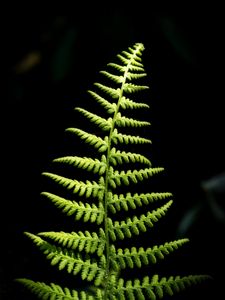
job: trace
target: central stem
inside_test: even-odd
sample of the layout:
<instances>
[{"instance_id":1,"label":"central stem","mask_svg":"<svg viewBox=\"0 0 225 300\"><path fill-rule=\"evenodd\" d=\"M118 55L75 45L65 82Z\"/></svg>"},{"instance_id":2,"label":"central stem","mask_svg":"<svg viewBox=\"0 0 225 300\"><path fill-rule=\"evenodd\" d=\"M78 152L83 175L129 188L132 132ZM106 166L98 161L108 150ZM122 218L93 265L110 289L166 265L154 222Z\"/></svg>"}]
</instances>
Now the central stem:
<instances>
[{"instance_id":1,"label":"central stem","mask_svg":"<svg viewBox=\"0 0 225 300\"><path fill-rule=\"evenodd\" d=\"M109 135L108 141L108 145L106 157L106 164L105 181L104 202L104 209L105 213L104 224L105 231L106 247L105 252L106 250L106 262L105 279L104 296L104 300L108 300L108 293L109 291L108 286L109 282L110 264L110 240L108 226L108 193L110 190L109 186L110 158L111 147L112 139L112 135L114 130L117 117L117 115L119 111L121 100L123 96L124 86L126 82L127 78L127 74L130 68L131 62L132 64L132 59L130 59L129 63L128 63L124 72L123 79L121 86L117 104L115 112L112 120L112 124ZM138 50L138 49L134 52L133 58Z\"/></svg>"},{"instance_id":2,"label":"central stem","mask_svg":"<svg viewBox=\"0 0 225 300\"><path fill-rule=\"evenodd\" d=\"M106 164L105 183L104 204L105 217L104 221L106 244L106 266L105 283L105 287L104 300L107 300L108 284L109 269L110 255L110 246L108 224L108 201L109 183L109 179L110 159L111 146L112 138L112 134L115 127L116 116L117 116L119 109L119 104L123 94L123 84L122 84L120 92L120 94L117 105L112 122L112 126L109 134L108 145L106 160Z\"/></svg>"}]
</instances>

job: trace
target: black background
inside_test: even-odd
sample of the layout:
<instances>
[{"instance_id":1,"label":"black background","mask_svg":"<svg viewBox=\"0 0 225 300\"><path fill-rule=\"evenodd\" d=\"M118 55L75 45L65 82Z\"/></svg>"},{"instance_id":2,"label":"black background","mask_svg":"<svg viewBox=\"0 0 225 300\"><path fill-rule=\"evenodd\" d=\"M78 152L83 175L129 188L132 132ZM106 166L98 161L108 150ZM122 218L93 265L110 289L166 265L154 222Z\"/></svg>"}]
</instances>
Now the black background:
<instances>
[{"instance_id":1,"label":"black background","mask_svg":"<svg viewBox=\"0 0 225 300\"><path fill-rule=\"evenodd\" d=\"M143 60L148 76L148 84L150 88L148 103L151 107L147 118L152 124L150 135L153 142L149 155L155 165L163 165L166 170L166 187L175 194L175 202L162 225L158 224L157 234L163 239L170 240L180 237L183 233L191 239L190 244L169 260L168 265L161 265L161 269L169 269L168 274L174 275L178 274L203 273L212 275L214 280L179 296L178 299L193 299L210 295L215 299L220 299L222 289L224 256L224 220L219 220L210 209L207 200L207 196L201 187L203 182L223 172L225 168L224 153L224 59L223 48L224 32L224 19L219 7L202 7L198 9L184 5L178 9L164 8L158 9L143 5L137 9L137 4L135 8L117 9L112 6L85 10L76 8L72 16L44 16L28 14L24 16L17 15L5 21L6 40L3 44L6 50L5 61L7 65L6 75L8 87L8 98L3 100L2 119L3 174L1 217L2 247L0 274L1 278L0 299L32 299L13 279L19 277L30 277L42 281L57 281L57 276L37 252L35 247L23 236L23 231L39 232L60 229L64 221L63 217L53 213L46 203L40 200L39 194L43 189L41 173L47 169L51 160L66 151L67 144L64 129L79 121L73 109L76 105L85 107L86 92L96 80L98 71L105 68L107 63L114 60L116 54L137 42L142 42L145 46ZM179 226L187 212L198 206L198 213L184 233ZM224 195L219 200L215 198L224 210ZM80 150L77 145L75 151L78 156Z\"/></svg>"}]
</instances>

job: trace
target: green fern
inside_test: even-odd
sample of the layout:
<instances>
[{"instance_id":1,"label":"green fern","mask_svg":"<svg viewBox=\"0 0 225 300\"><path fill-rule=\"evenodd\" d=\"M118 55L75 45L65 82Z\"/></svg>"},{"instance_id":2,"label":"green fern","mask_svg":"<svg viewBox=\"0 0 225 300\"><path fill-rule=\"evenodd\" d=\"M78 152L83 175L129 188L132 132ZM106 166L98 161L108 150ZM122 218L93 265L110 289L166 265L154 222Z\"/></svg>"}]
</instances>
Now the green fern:
<instances>
[{"instance_id":1,"label":"green fern","mask_svg":"<svg viewBox=\"0 0 225 300\"><path fill-rule=\"evenodd\" d=\"M45 172L44 175L67 191L68 198L48 192L43 192L42 195L48 199L59 209L68 216L72 216L77 221L95 223L95 231L62 232L43 232L36 235L29 233L25 233L39 248L50 262L61 270L73 275L80 275L83 281L90 282L90 289L83 291L71 290L52 283L48 285L47 284L26 279L17 279L41 299L49 300L104 299L130 299L154 299L161 298L167 294L172 295L191 285L206 279L207 275L172 276L167 278L152 274L141 279L127 280L121 277L123 269L136 267L140 268L144 265L154 264L189 241L185 238L146 248L133 246L121 248L117 244L117 240L122 240L136 236L154 226L166 213L172 204L172 194L168 192L132 193L130 191L120 192L120 187L136 184L163 171L163 167L152 167L150 160L142 154L130 152L119 148L123 145L152 143L149 139L132 134L125 134L121 128L136 128L150 126L149 122L134 119L126 116L126 110L148 109L148 104L135 101L129 98L132 94L148 89L148 86L136 84L132 82L146 76L141 58L144 47L142 43L138 43L118 55L119 63L108 63L109 71L102 71L101 74L111 82L109 86L101 83L94 83L96 90L88 92L92 97L105 111L109 116L105 118L81 108L75 109L92 124L94 124L99 128L98 132L102 132L101 136L76 128L68 128L67 131L76 135L96 151L96 157L64 156L53 161L58 164L66 165L94 173L95 180L82 181L57 174ZM148 208L145 214L123 217L126 212L161 201L168 200L156 208L151 210ZM133 164L134 168L129 168Z\"/></svg>"}]
</instances>

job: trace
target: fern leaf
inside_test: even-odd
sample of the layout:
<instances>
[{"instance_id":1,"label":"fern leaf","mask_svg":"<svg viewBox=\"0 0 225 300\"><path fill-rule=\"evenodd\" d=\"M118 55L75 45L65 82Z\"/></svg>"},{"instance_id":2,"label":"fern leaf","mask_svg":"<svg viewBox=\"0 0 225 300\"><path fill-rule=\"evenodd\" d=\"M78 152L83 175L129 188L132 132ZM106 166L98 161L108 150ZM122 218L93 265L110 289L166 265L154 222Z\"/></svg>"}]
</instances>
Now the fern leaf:
<instances>
[{"instance_id":1,"label":"fern leaf","mask_svg":"<svg viewBox=\"0 0 225 300\"><path fill-rule=\"evenodd\" d=\"M104 141L102 138L96 136L96 135L88 133L80 129L76 128L67 128L66 131L74 133L80 137L83 140L90 145L94 146L98 151L99 152L104 152L107 150L108 144L108 137L106 136Z\"/></svg>"},{"instance_id":2,"label":"fern leaf","mask_svg":"<svg viewBox=\"0 0 225 300\"><path fill-rule=\"evenodd\" d=\"M147 76L147 73L139 73L127 72L126 77L127 75L127 79L129 79L131 81L135 79L139 79L144 77Z\"/></svg>"},{"instance_id":3,"label":"fern leaf","mask_svg":"<svg viewBox=\"0 0 225 300\"><path fill-rule=\"evenodd\" d=\"M102 130L107 131L111 129L112 125L112 119L110 118L107 120L101 117L86 110L82 108L76 107L78 108L74 108L78 111L92 122L99 126Z\"/></svg>"},{"instance_id":4,"label":"fern leaf","mask_svg":"<svg viewBox=\"0 0 225 300\"><path fill-rule=\"evenodd\" d=\"M104 107L106 111L110 114L111 114L115 113L116 109L116 105L115 103L111 103L99 95L97 93L90 90L88 91L91 96L103 107Z\"/></svg>"},{"instance_id":5,"label":"fern leaf","mask_svg":"<svg viewBox=\"0 0 225 300\"><path fill-rule=\"evenodd\" d=\"M65 157L58 158L53 160L53 162L64 163L62 164L67 164L81 168L88 171L92 171L94 173L99 173L97 174L102 175L105 173L106 167L106 163L103 161L106 161L105 155L102 159L102 161L97 160L99 159L94 159L85 157L71 156L67 156Z\"/></svg>"},{"instance_id":6,"label":"fern leaf","mask_svg":"<svg viewBox=\"0 0 225 300\"><path fill-rule=\"evenodd\" d=\"M69 216L74 215L75 215L75 220L78 220L82 218L84 222L90 221L91 223L96 222L98 225L101 224L104 218L104 209L102 203L100 202L98 207L94 204L92 204L84 203L80 201L79 203L75 201L68 200L64 198L48 192L42 192L42 196L43 195L52 201L56 207L60 208L65 213Z\"/></svg>"},{"instance_id":7,"label":"fern leaf","mask_svg":"<svg viewBox=\"0 0 225 300\"><path fill-rule=\"evenodd\" d=\"M122 73L124 73L126 71L127 67L125 66L119 65L121 64L112 63L108 63L107 66L113 67L115 69L121 72Z\"/></svg>"},{"instance_id":8,"label":"fern leaf","mask_svg":"<svg viewBox=\"0 0 225 300\"><path fill-rule=\"evenodd\" d=\"M165 204L157 209L147 213L146 215L141 215L139 218L135 216L132 219L128 217L126 221L115 221L114 224L110 218L108 218L109 229L109 233L112 240L115 241L118 237L119 239L123 239L126 237L131 238L132 234L137 235L139 235L140 231L144 232L147 230L146 226L151 227L153 227L155 222L157 222L161 217L165 215L166 212L172 204L172 199Z\"/></svg>"},{"instance_id":9,"label":"fern leaf","mask_svg":"<svg viewBox=\"0 0 225 300\"><path fill-rule=\"evenodd\" d=\"M59 271L66 268L68 273L76 274L81 273L81 278L90 281L92 281L98 273L98 283L100 284L99 278L103 279L105 272L104 268L105 262L105 257L103 254L100 258L99 267L96 262L91 262L90 258L82 259L80 255L76 254L71 250L62 248L58 246L52 245L44 240L40 237L36 235L30 233L26 233L40 249L45 255L46 255L47 259L51 260L51 265L58 265Z\"/></svg>"},{"instance_id":10,"label":"fern leaf","mask_svg":"<svg viewBox=\"0 0 225 300\"><path fill-rule=\"evenodd\" d=\"M143 155L134 153L117 150L113 147L110 152L110 162L115 166L118 164L128 163L132 162L133 163L140 163L148 165L151 165L151 163L149 159L144 156Z\"/></svg>"},{"instance_id":11,"label":"fern leaf","mask_svg":"<svg viewBox=\"0 0 225 300\"><path fill-rule=\"evenodd\" d=\"M150 263L156 263L158 258L159 259L163 259L166 257L163 255L167 255L171 253L178 248L189 241L188 239L181 239L170 242L166 242L165 244L161 245L156 245L151 248L143 249L145 248L141 247L138 249L136 247L122 249L121 248L117 249L113 245L111 250L114 255L112 255L112 260L116 260L119 266L124 269L124 268L128 267L132 268L136 266L140 268L143 264L146 265Z\"/></svg>"},{"instance_id":12,"label":"fern leaf","mask_svg":"<svg viewBox=\"0 0 225 300\"><path fill-rule=\"evenodd\" d=\"M112 134L112 136L111 138L114 144L122 143L129 144L142 144L151 143L151 140L137 136L128 135L119 133L117 129L115 128Z\"/></svg>"},{"instance_id":13,"label":"fern leaf","mask_svg":"<svg viewBox=\"0 0 225 300\"><path fill-rule=\"evenodd\" d=\"M81 291L71 290L65 287L65 288L60 287L60 286L53 283L49 285L46 284L42 282L35 282L29 279L23 278L21 278L16 280L16 281L21 283L32 292L39 298L46 300L93 300L96 298L92 295L90 295L85 291Z\"/></svg>"},{"instance_id":14,"label":"fern leaf","mask_svg":"<svg viewBox=\"0 0 225 300\"><path fill-rule=\"evenodd\" d=\"M119 186L122 184L128 185L132 182L136 184L139 181L143 181L141 180L146 179L164 170L164 168L159 167L153 168L149 168L131 171L131 170L126 171L121 171L115 170L115 172L111 166L111 177L109 174L109 182L112 188L116 188L114 187Z\"/></svg>"},{"instance_id":15,"label":"fern leaf","mask_svg":"<svg viewBox=\"0 0 225 300\"><path fill-rule=\"evenodd\" d=\"M147 276L143 278L142 282L138 279L136 279L132 282L131 280L125 281L121 278L118 281L118 285L113 287L113 292L117 300L118 299L139 299L139 294L143 300L147 298L151 300L156 300L158 297L161 298L168 294L171 296L176 292L180 292L191 285L199 283L209 278L209 276L203 275L191 275L182 277L178 276L174 277L172 276L168 278L163 277L160 281L158 275L154 275L151 279Z\"/></svg>"},{"instance_id":16,"label":"fern leaf","mask_svg":"<svg viewBox=\"0 0 225 300\"><path fill-rule=\"evenodd\" d=\"M123 82L124 81L124 77L122 76L115 75L110 73L111 72L104 71L100 71L101 75L102 74L111 80L119 84Z\"/></svg>"},{"instance_id":17,"label":"fern leaf","mask_svg":"<svg viewBox=\"0 0 225 300\"><path fill-rule=\"evenodd\" d=\"M94 85L95 85L101 90L105 93L109 95L114 99L118 99L120 95L120 90L119 88L117 89L112 88L108 86L104 85L100 83L94 83Z\"/></svg>"},{"instance_id":18,"label":"fern leaf","mask_svg":"<svg viewBox=\"0 0 225 300\"><path fill-rule=\"evenodd\" d=\"M102 199L104 191L104 187L100 184L99 184L94 181L90 182L91 181L86 180L86 183L85 183L81 181L73 180L56 174L45 172L41 174L49 178L57 183L61 186L65 187L67 189L72 191L72 193L77 194L80 196L84 196L87 198L91 197L91 196L95 198L96 196L98 199Z\"/></svg>"},{"instance_id":19,"label":"fern leaf","mask_svg":"<svg viewBox=\"0 0 225 300\"><path fill-rule=\"evenodd\" d=\"M172 196L172 193L167 192L161 193L145 193L147 194L141 193L142 194L134 193L136 194L127 193L126 195L120 194L121 195L114 194L110 191L108 194L108 202L109 208L112 213L116 213L116 212L121 210L122 209L127 211L129 208L134 209L138 206L140 207L144 205L147 205L152 202L168 198Z\"/></svg>"},{"instance_id":20,"label":"fern leaf","mask_svg":"<svg viewBox=\"0 0 225 300\"><path fill-rule=\"evenodd\" d=\"M62 232L44 232L38 233L38 236L44 237L52 240L65 247L75 250L84 251L87 253L97 253L98 256L101 256L103 254L105 247L105 234L102 228L99 228L99 233L93 232L91 233L87 230L83 232L81 231L69 233Z\"/></svg>"},{"instance_id":21,"label":"fern leaf","mask_svg":"<svg viewBox=\"0 0 225 300\"><path fill-rule=\"evenodd\" d=\"M139 103L127 98L128 97L123 96L120 101L120 106L124 109L132 109L145 108L149 108L149 105L148 105L144 103Z\"/></svg>"},{"instance_id":22,"label":"fern leaf","mask_svg":"<svg viewBox=\"0 0 225 300\"><path fill-rule=\"evenodd\" d=\"M114 68L123 73L127 71L127 67L126 65L122 65L115 63L108 63L107 65ZM143 72L143 73L145 72L144 68L139 66L135 66L130 64L128 67L129 71L139 72Z\"/></svg>"},{"instance_id":23,"label":"fern leaf","mask_svg":"<svg viewBox=\"0 0 225 300\"><path fill-rule=\"evenodd\" d=\"M117 55L117 56L124 65L128 65L130 63L130 59L125 58L125 57L120 54Z\"/></svg>"},{"instance_id":24,"label":"fern leaf","mask_svg":"<svg viewBox=\"0 0 225 300\"><path fill-rule=\"evenodd\" d=\"M149 122L136 120L131 118L128 118L120 115L122 114L118 113L117 115L116 124L117 126L122 127L138 127L149 126L150 124Z\"/></svg>"},{"instance_id":25,"label":"fern leaf","mask_svg":"<svg viewBox=\"0 0 225 300\"><path fill-rule=\"evenodd\" d=\"M123 87L125 92L129 94L132 93L142 91L150 88L148 86L138 85L130 83L125 83Z\"/></svg>"},{"instance_id":26,"label":"fern leaf","mask_svg":"<svg viewBox=\"0 0 225 300\"><path fill-rule=\"evenodd\" d=\"M145 72L144 68L139 66L135 66L131 64L129 66L129 71L140 72Z\"/></svg>"}]
</instances>

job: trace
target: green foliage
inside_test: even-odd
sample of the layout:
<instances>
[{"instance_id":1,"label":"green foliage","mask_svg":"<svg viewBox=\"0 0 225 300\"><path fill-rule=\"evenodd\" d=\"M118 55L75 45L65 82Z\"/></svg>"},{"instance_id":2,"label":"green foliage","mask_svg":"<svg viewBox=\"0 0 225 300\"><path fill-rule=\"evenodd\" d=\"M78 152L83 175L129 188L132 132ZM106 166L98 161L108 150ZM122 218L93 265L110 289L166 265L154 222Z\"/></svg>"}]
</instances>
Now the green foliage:
<instances>
[{"instance_id":1,"label":"green foliage","mask_svg":"<svg viewBox=\"0 0 225 300\"><path fill-rule=\"evenodd\" d=\"M166 213L172 204L172 194L168 192L159 192L143 193L126 191L131 186L149 178L165 170L161 167L152 167L150 160L142 154L130 152L119 148L123 145L152 143L149 139L132 134L132 127L141 129L151 123L126 116L128 110L146 109L149 105L127 98L135 93L148 89L148 86L133 83L133 81L141 79L146 76L141 58L144 48L143 44L139 43L118 55L119 63L111 63L107 66L111 69L100 73L110 81L109 85L98 83L93 84L97 90L88 92L92 97L105 111L108 117L100 116L82 108L75 108L91 125L95 124L99 129L100 134L96 134L76 128L68 128L67 131L77 135L84 143L93 148L93 157L67 156L54 159L54 163L74 168L81 169L94 174L94 180L83 181L48 172L42 174L66 191L66 197L48 192L43 192L42 196L49 200L60 210L68 216L72 216L76 221L93 223L94 232L86 229L75 232L42 232L37 234L25 233L43 253L53 266L57 266L59 270L63 270L74 276L80 275L83 281L87 281L89 288L83 291L64 288L52 283L48 285L47 284L26 279L17 279L41 299L49 300L104 299L130 299L148 299L152 300L163 297L167 294L171 295L207 278L205 275L174 276L160 278L157 274L131 280L124 279L121 270L132 268L140 268L144 265L155 264L159 261L189 241L185 238L146 248L140 247L123 247L117 245L117 241L137 236L154 226ZM154 209L150 209L150 204L167 199L164 203ZM137 207L145 209L145 213L138 215ZM128 216L126 214L136 210L137 214ZM124 133L123 128L130 130L131 134ZM125 188L121 193L121 187Z\"/></svg>"}]
</instances>

